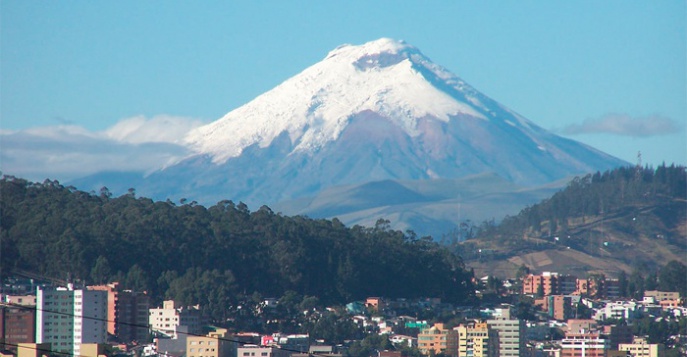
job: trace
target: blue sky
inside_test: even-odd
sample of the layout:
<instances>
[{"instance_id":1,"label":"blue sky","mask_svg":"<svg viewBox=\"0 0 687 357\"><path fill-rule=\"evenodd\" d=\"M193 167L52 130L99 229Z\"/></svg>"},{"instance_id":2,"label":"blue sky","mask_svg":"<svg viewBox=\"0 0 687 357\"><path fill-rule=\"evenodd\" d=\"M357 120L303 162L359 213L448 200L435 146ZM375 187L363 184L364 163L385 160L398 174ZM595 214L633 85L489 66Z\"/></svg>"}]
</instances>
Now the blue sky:
<instances>
[{"instance_id":1,"label":"blue sky","mask_svg":"<svg viewBox=\"0 0 687 357\"><path fill-rule=\"evenodd\" d=\"M550 131L586 143L634 164L639 150L645 164L687 164L687 33L685 1L585 1L563 2L539 1L211 1L128 1L106 2L68 1L1 1L0 10L0 147L4 153L0 167L6 174L45 175L51 169L66 178L76 165L68 165L64 158L39 158L42 152L30 147L28 138L82 137L93 143L106 138L110 149L146 144L148 154L169 147L182 130L217 119L324 58L329 51L344 43L360 44L383 37L404 40L487 95ZM29 154L37 161L34 167L20 156ZM159 135L162 127L168 130L160 139L145 137Z\"/></svg>"}]
</instances>

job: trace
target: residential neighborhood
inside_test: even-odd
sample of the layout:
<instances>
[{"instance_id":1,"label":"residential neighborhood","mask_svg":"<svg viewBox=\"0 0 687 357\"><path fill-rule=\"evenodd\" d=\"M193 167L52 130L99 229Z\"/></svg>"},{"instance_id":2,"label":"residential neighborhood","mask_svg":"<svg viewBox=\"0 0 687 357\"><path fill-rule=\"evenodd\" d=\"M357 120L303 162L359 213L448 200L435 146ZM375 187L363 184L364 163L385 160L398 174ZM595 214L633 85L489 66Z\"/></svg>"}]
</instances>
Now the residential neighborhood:
<instances>
[{"instance_id":1,"label":"residential neighborhood","mask_svg":"<svg viewBox=\"0 0 687 357\"><path fill-rule=\"evenodd\" d=\"M323 339L313 335L280 332L242 331L233 329L230 318L224 327L210 325L210 318L202 313L202 306L184 306L170 299L154 305L147 292L123 289L120 283L81 286L74 284L59 286L18 278L10 279L3 284L0 332L3 356L31 357L68 355L81 356L255 357L354 356L407 357L426 356L465 357L649 357L682 356L687 350L687 305L678 292L646 290L640 300L620 296L619 281L599 275L583 278L551 272L524 275L520 280L502 280L494 290L493 278L475 279L477 299L473 305L457 306L437 298L412 299L372 297L337 307L313 307L303 311L297 321L310 321L314 326L326 316L336 316L332 326L342 320L352 324L361 332L361 339L339 341ZM274 298L263 298L251 307L255 318L265 318L277 326L282 318L275 314L283 300ZM364 348L366 341L377 341L373 348Z\"/></svg>"}]
</instances>

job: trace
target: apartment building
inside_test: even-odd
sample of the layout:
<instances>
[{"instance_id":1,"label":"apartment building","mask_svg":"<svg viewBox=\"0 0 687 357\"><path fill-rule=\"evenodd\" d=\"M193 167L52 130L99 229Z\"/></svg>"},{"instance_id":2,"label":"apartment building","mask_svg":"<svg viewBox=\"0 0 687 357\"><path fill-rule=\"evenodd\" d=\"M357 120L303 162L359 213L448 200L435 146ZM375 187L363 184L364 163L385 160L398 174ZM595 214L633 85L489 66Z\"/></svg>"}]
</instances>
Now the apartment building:
<instances>
[{"instance_id":1,"label":"apartment building","mask_svg":"<svg viewBox=\"0 0 687 357\"><path fill-rule=\"evenodd\" d=\"M0 344L5 346L9 351L17 352L16 346L21 343L35 343L36 313L35 309L13 306L0 306Z\"/></svg>"},{"instance_id":2,"label":"apartment building","mask_svg":"<svg viewBox=\"0 0 687 357\"><path fill-rule=\"evenodd\" d=\"M177 326L187 326L189 335L197 335L202 333L201 319L199 307L178 307L176 303L172 300L163 301L163 307L159 308L153 308L149 309L149 324L152 331L157 332L176 339L178 334Z\"/></svg>"},{"instance_id":3,"label":"apartment building","mask_svg":"<svg viewBox=\"0 0 687 357\"><path fill-rule=\"evenodd\" d=\"M433 326L422 329L418 335L418 348L423 354L428 355L433 351L436 354L447 352L447 338L451 331L450 329L446 329L443 323L435 323Z\"/></svg>"},{"instance_id":4,"label":"apartment building","mask_svg":"<svg viewBox=\"0 0 687 357\"><path fill-rule=\"evenodd\" d=\"M544 272L540 275L530 274L523 278L522 290L523 294L530 295L539 295L543 296L554 295L566 295L573 294L577 289L577 283L578 279L574 276L568 275L561 275L555 272Z\"/></svg>"},{"instance_id":5,"label":"apartment building","mask_svg":"<svg viewBox=\"0 0 687 357\"><path fill-rule=\"evenodd\" d=\"M135 292L123 289L117 281L106 285L90 286L86 287L90 290L106 291L107 295L108 308L107 313L107 332L115 337L119 341L124 342L137 341L141 342L149 340L148 326L149 320L150 297L144 292Z\"/></svg>"},{"instance_id":6,"label":"apartment building","mask_svg":"<svg viewBox=\"0 0 687 357\"><path fill-rule=\"evenodd\" d=\"M561 342L561 348L560 357L606 357L607 352L609 349L609 344L607 340L601 336L599 332L591 332L583 330L579 332L569 332L565 334L565 338Z\"/></svg>"},{"instance_id":7,"label":"apartment building","mask_svg":"<svg viewBox=\"0 0 687 357\"><path fill-rule=\"evenodd\" d=\"M487 322L472 322L474 323L462 324L454 328L455 333L447 335L449 340L446 352L446 356L467 357L499 357L499 337L497 331L490 328Z\"/></svg>"},{"instance_id":8,"label":"apartment building","mask_svg":"<svg viewBox=\"0 0 687 357\"><path fill-rule=\"evenodd\" d=\"M544 296L558 293L558 273L545 272L540 275L529 274L523 278L523 282L522 286L523 290L523 294L530 295L539 295Z\"/></svg>"},{"instance_id":9,"label":"apartment building","mask_svg":"<svg viewBox=\"0 0 687 357\"><path fill-rule=\"evenodd\" d=\"M596 320L615 319L623 319L627 321L639 318L642 316L644 307L642 304L632 301L615 301L607 304L602 308L596 310L592 317Z\"/></svg>"},{"instance_id":10,"label":"apartment building","mask_svg":"<svg viewBox=\"0 0 687 357\"><path fill-rule=\"evenodd\" d=\"M488 327L496 332L498 336L498 341L499 357L518 357L526 355L526 325L524 320L512 319L508 316L507 318L499 318L487 320Z\"/></svg>"},{"instance_id":11,"label":"apartment building","mask_svg":"<svg viewBox=\"0 0 687 357\"><path fill-rule=\"evenodd\" d=\"M620 296L620 284L618 279L608 279L603 276L587 279L583 279L570 275L562 275L555 272L544 272L539 275L529 274L523 278L522 293L528 295L538 295L542 296L555 295L580 295L601 298L616 298Z\"/></svg>"},{"instance_id":12,"label":"apartment building","mask_svg":"<svg viewBox=\"0 0 687 357\"><path fill-rule=\"evenodd\" d=\"M651 344L647 342L646 338L639 337L635 337L631 343L622 343L618 345L618 350L627 352L633 357L661 357L665 356L665 349L663 344Z\"/></svg>"},{"instance_id":13,"label":"apartment building","mask_svg":"<svg viewBox=\"0 0 687 357\"><path fill-rule=\"evenodd\" d=\"M616 298L620 296L620 283L618 279L608 279L603 276L593 279L577 279L577 289L575 294L597 298Z\"/></svg>"},{"instance_id":14,"label":"apartment building","mask_svg":"<svg viewBox=\"0 0 687 357\"><path fill-rule=\"evenodd\" d=\"M229 357L234 356L235 348L234 344L230 342L226 329L218 329L209 333L205 336L188 336L186 340L186 357Z\"/></svg>"},{"instance_id":15,"label":"apartment building","mask_svg":"<svg viewBox=\"0 0 687 357\"><path fill-rule=\"evenodd\" d=\"M36 344L50 343L52 350L75 355L82 355L81 344L95 344L107 342L107 296L106 292L81 289L76 289L71 284L66 287L50 288L44 288L38 287L36 297L37 304L36 313Z\"/></svg>"},{"instance_id":16,"label":"apartment building","mask_svg":"<svg viewBox=\"0 0 687 357\"><path fill-rule=\"evenodd\" d=\"M678 292L669 292L653 290L649 290L651 291L645 291L644 293L644 297L653 297L658 302L666 300L679 300L680 298L680 293Z\"/></svg>"},{"instance_id":17,"label":"apartment building","mask_svg":"<svg viewBox=\"0 0 687 357\"><path fill-rule=\"evenodd\" d=\"M559 321L564 321L572 317L573 313L572 304L571 298L569 296L559 295L550 295L552 296L547 296L542 299L543 303L542 309L552 318Z\"/></svg>"}]
</instances>

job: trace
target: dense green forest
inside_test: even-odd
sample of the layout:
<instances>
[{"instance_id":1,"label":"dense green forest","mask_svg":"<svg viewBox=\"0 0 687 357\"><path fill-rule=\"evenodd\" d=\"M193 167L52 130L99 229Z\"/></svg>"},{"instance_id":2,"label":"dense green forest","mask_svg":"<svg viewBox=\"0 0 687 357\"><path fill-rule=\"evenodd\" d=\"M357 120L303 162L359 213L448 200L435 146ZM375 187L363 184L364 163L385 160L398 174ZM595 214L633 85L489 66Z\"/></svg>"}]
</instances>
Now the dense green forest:
<instances>
[{"instance_id":1,"label":"dense green forest","mask_svg":"<svg viewBox=\"0 0 687 357\"><path fill-rule=\"evenodd\" d=\"M116 280L133 289L146 290L158 301L164 298L175 298L184 303L209 306L215 314L226 315L224 308L240 297L254 295L280 297L289 292L316 297L323 303L341 303L370 296L399 297L439 297L449 302L460 303L473 296L471 277L459 257L427 237L420 238L411 232L389 230L389 222L380 220L375 227L347 227L337 220L312 219L301 216L288 217L273 212L265 205L252 213L245 204L222 201L209 208L184 200L178 203L153 201L136 195L134 189L119 197L113 197L107 189L89 193L48 180L36 183L13 177L3 177L0 181L0 235L2 247L1 269L4 277L13 271L23 271L64 280L80 280L92 285Z\"/></svg>"},{"instance_id":2,"label":"dense green forest","mask_svg":"<svg viewBox=\"0 0 687 357\"><path fill-rule=\"evenodd\" d=\"M622 167L604 172L598 172L573 179L565 188L548 199L524 209L516 215L507 217L498 225L486 222L476 229L475 238L498 241L501 245L514 247L528 244L521 238L526 235L545 238L564 233L572 226L585 223L585 219L645 208L658 207L660 211L656 213L662 224L649 227L632 227L640 233L647 231L661 232L669 243L679 246L687 246L685 237L673 231L667 231L664 227L677 227L684 223L687 212L687 172L685 167L663 164L655 169L648 167Z\"/></svg>"}]
</instances>

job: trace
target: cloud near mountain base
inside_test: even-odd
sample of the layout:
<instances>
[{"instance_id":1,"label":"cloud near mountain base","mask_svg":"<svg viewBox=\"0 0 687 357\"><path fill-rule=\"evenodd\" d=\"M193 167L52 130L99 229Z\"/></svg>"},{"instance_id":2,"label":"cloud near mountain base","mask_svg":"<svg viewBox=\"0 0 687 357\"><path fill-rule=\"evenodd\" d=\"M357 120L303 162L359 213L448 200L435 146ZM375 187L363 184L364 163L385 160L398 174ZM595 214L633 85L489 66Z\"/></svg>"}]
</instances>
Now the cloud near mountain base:
<instances>
[{"instance_id":1,"label":"cloud near mountain base","mask_svg":"<svg viewBox=\"0 0 687 357\"><path fill-rule=\"evenodd\" d=\"M670 118L658 115L635 117L625 114L613 113L597 118L586 119L583 123L570 125L560 130L562 134L572 135L601 133L635 137L647 137L673 134L681 128L678 122Z\"/></svg>"},{"instance_id":2,"label":"cloud near mountain base","mask_svg":"<svg viewBox=\"0 0 687 357\"><path fill-rule=\"evenodd\" d=\"M189 155L190 151L179 143L188 131L203 124L200 120L189 118L161 115L150 118L139 116L124 119L104 131L90 131L80 126L63 125L33 128L17 131L0 131L0 169L3 174L12 175L35 181L41 181L47 178L65 181L103 171L148 172L172 164Z\"/></svg>"}]
</instances>

